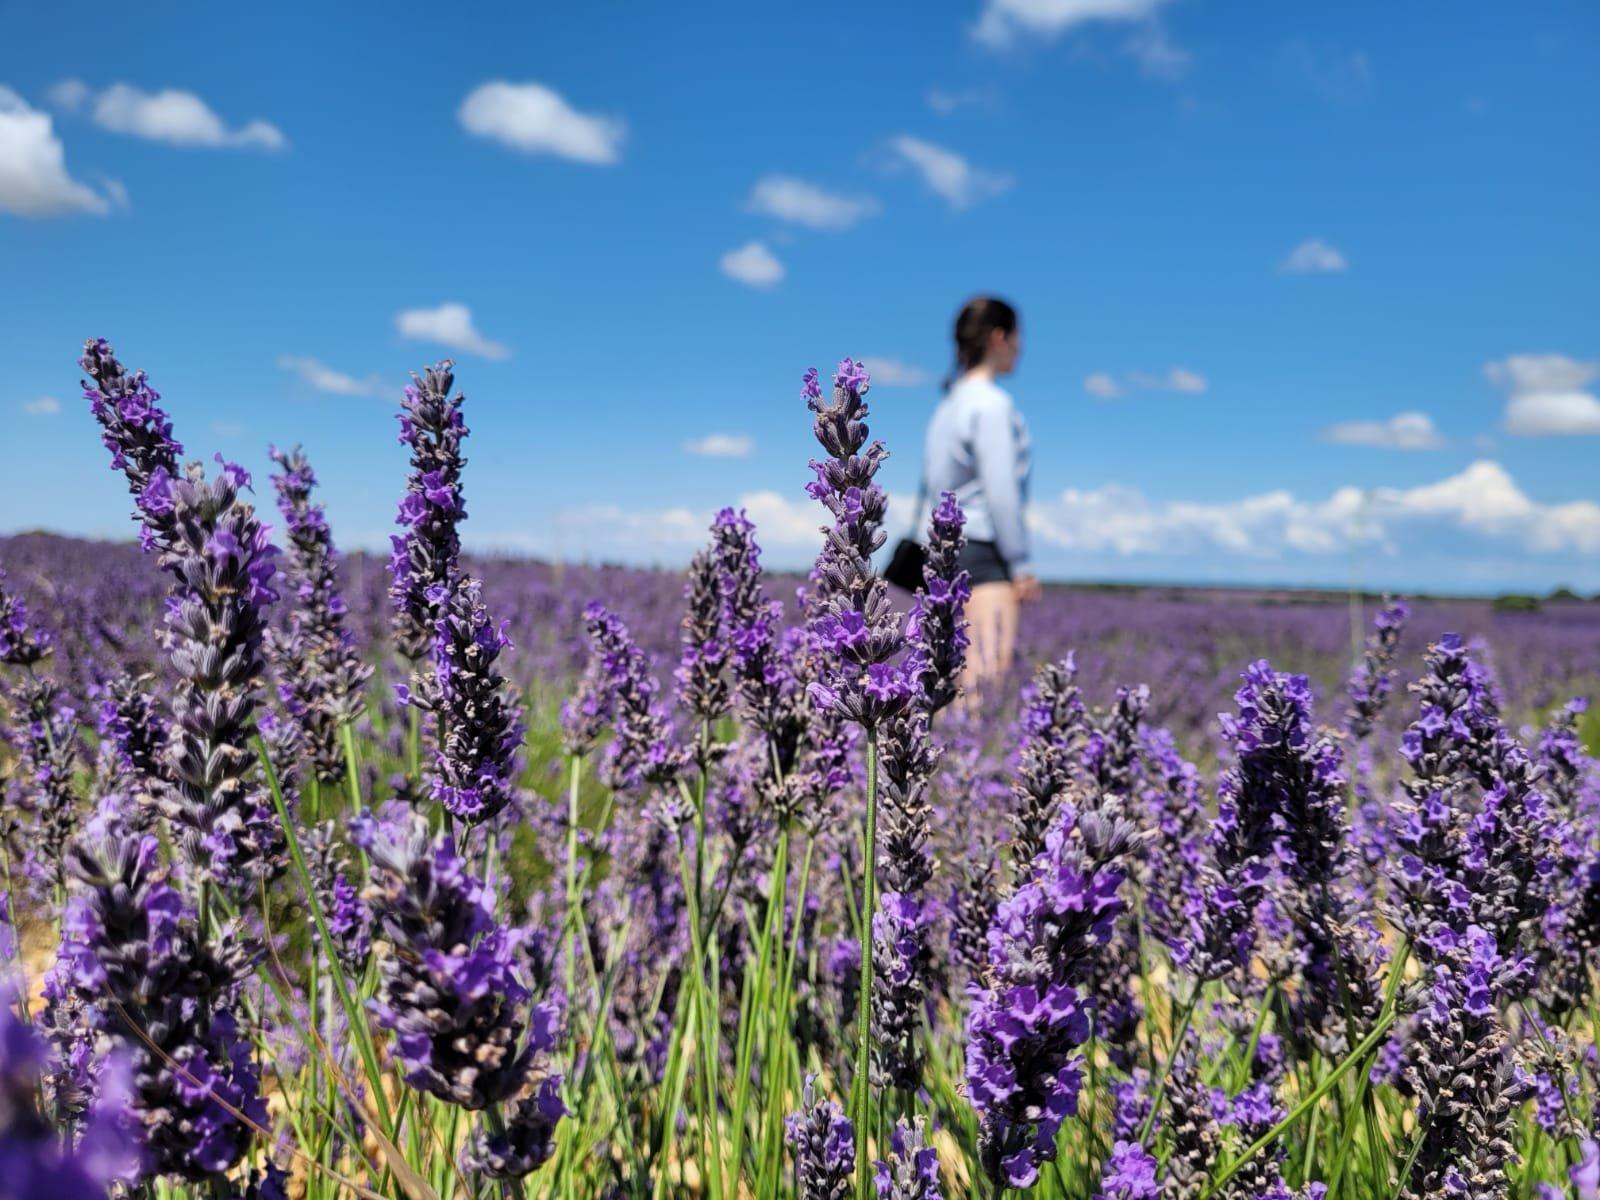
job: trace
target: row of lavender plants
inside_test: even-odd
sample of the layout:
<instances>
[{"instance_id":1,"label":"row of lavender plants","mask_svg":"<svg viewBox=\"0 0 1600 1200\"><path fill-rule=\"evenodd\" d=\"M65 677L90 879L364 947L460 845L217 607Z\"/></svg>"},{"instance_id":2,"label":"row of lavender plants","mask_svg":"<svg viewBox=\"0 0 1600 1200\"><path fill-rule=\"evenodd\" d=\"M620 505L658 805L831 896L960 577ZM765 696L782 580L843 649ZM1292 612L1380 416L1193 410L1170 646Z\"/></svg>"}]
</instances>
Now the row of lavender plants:
<instances>
[{"instance_id":1,"label":"row of lavender plants","mask_svg":"<svg viewBox=\"0 0 1600 1200\"><path fill-rule=\"evenodd\" d=\"M566 608L561 584L514 615L544 648L519 659L482 566L461 556L467 427L448 361L413 377L399 419L410 462L381 609L339 563L305 454L273 451L282 534L274 546L237 465L185 461L158 393L96 340L82 357L88 407L132 498L151 598L72 622L0 582L0 647L10 768L1 834L0 1197L669 1197L923 1200L953 1196L1192 1200L1600 1196L1593 956L1600 939L1600 770L1583 747L1584 705L1519 684L1514 717L1479 645L1442 630L1404 673L1405 604L1384 605L1339 697L1261 659L1245 667L1229 710L1209 729L1142 683L1087 688L1067 647L1053 644L1002 717L977 713L960 691L966 645L962 512L948 495L932 511L923 584L903 607L873 569L888 511L858 363L802 384L821 454L811 465L821 531L815 569L801 582L763 573L756 529L742 512L719 512L681 584L671 661L624 621L658 629L664 605L586 604L582 655L551 625ZM1594 651L1579 636L1558 657L1570 668Z\"/></svg>"}]
</instances>

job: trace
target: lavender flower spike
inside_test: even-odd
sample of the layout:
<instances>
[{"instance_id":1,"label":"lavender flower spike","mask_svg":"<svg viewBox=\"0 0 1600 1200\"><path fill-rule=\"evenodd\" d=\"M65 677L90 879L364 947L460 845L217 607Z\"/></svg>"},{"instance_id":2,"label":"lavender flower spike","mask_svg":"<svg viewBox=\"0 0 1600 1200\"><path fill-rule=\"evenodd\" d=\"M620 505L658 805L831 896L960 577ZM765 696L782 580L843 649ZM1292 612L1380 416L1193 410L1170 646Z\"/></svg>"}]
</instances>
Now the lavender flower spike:
<instances>
[{"instance_id":1,"label":"lavender flower spike","mask_svg":"<svg viewBox=\"0 0 1600 1200\"><path fill-rule=\"evenodd\" d=\"M371 1007L377 1023L395 1036L394 1049L409 1085L472 1111L512 1099L523 1087L536 1056L555 1047L559 1008L551 1001L528 1008L532 992L518 971L523 933L496 921L484 886L471 876L449 837L431 838L420 815L412 814L409 820L373 839L369 850L375 874L372 898L391 952L381 962L381 988Z\"/></svg>"},{"instance_id":2,"label":"lavender flower spike","mask_svg":"<svg viewBox=\"0 0 1600 1200\"><path fill-rule=\"evenodd\" d=\"M1409 609L1404 599L1387 600L1375 619L1373 633L1368 637L1362 659L1348 681L1350 704L1346 720L1347 729L1356 741L1364 740L1371 732L1382 712L1393 686L1393 664L1397 646L1409 615Z\"/></svg>"},{"instance_id":3,"label":"lavender flower spike","mask_svg":"<svg viewBox=\"0 0 1600 1200\"><path fill-rule=\"evenodd\" d=\"M64 1138L37 1109L36 1101L47 1066L47 1045L15 1013L12 995L0 990L0 1197L49 1197L53 1200L103 1200L112 1184L134 1184L138 1177L138 1145L125 1109L127 1085L124 1063L112 1063L101 1075L101 1100L80 1126L75 1140Z\"/></svg>"},{"instance_id":4,"label":"lavender flower spike","mask_svg":"<svg viewBox=\"0 0 1600 1200\"><path fill-rule=\"evenodd\" d=\"M52 650L49 634L31 624L26 605L22 599L6 588L6 574L0 569L0 662L9 666L30 667L44 659Z\"/></svg>"},{"instance_id":5,"label":"lavender flower spike","mask_svg":"<svg viewBox=\"0 0 1600 1200\"><path fill-rule=\"evenodd\" d=\"M439 608L431 671L418 673L403 698L434 717L436 740L431 786L434 798L454 817L474 826L494 819L514 798L518 754L525 732L517 703L497 664L498 656L510 645L503 628L494 626L483 604L480 585L472 578L457 580L455 595Z\"/></svg>"},{"instance_id":6,"label":"lavender flower spike","mask_svg":"<svg viewBox=\"0 0 1600 1200\"><path fill-rule=\"evenodd\" d=\"M1068 819L1052 829L1031 877L998 908L989 936L989 974L986 986L976 989L967 1022L966 1080L979 1120L980 1151L984 1168L995 1183L1028 1188L1038 1177L1040 1165L1055 1158L1059 1126L1077 1111L1081 1060L1075 1052L1089 1037L1089 1007L1083 992L1095 956L1104 953L1116 920L1127 906L1118 893L1125 876L1122 860L1136 847L1138 836L1127 821L1089 812L1075 825Z\"/></svg>"},{"instance_id":7,"label":"lavender flower spike","mask_svg":"<svg viewBox=\"0 0 1600 1200\"><path fill-rule=\"evenodd\" d=\"M395 608L392 619L395 642L404 658L420 660L432 646L439 607L452 593L461 548L457 526L466 515L459 482L465 461L460 445L468 432L461 411L462 395L451 396L454 380L451 360L427 368L405 388L399 440L411 448L411 469L396 521L406 532L392 537L390 594Z\"/></svg>"},{"instance_id":8,"label":"lavender flower spike","mask_svg":"<svg viewBox=\"0 0 1600 1200\"><path fill-rule=\"evenodd\" d=\"M907 627L907 642L923 666L919 690L930 716L956 699L969 645L964 614L971 590L967 572L959 568L959 558L964 544L964 515L953 493L944 492L931 514L923 571L923 586L917 590Z\"/></svg>"},{"instance_id":9,"label":"lavender flower spike","mask_svg":"<svg viewBox=\"0 0 1600 1200\"><path fill-rule=\"evenodd\" d=\"M160 395L148 385L144 371L127 372L105 339L89 339L79 364L94 382L82 385L94 416L103 429L102 440L112 457L112 468L124 472L137 507L136 518L141 520L141 543L145 550L168 550L173 534L170 509L158 499L178 476L183 446L173 439L171 421L159 405Z\"/></svg>"},{"instance_id":10,"label":"lavender flower spike","mask_svg":"<svg viewBox=\"0 0 1600 1200\"><path fill-rule=\"evenodd\" d=\"M310 501L316 480L305 454L297 447L287 454L273 447L269 454L282 471L272 477L289 537L288 580L295 602L288 619L286 635L272 645L285 707L301 728L312 767L323 782L338 781L346 770L340 729L359 715L363 707L362 691L373 670L361 661L351 633L345 626L346 605L338 590L336 575L338 559L322 507Z\"/></svg>"},{"instance_id":11,"label":"lavender flower spike","mask_svg":"<svg viewBox=\"0 0 1600 1200\"><path fill-rule=\"evenodd\" d=\"M821 1101L815 1094L815 1076L806 1080L801 1110L786 1119L788 1140L794 1155L800 1200L842 1200L849 1195L855 1160L855 1141L852 1124L835 1101Z\"/></svg>"},{"instance_id":12,"label":"lavender flower spike","mask_svg":"<svg viewBox=\"0 0 1600 1200\"><path fill-rule=\"evenodd\" d=\"M887 496L873 478L887 453L880 441L866 445L868 375L858 363L844 358L835 376L831 403L823 399L815 369L805 373L803 395L815 415L814 434L830 457L810 463L816 477L806 491L827 508L834 520L816 564L817 612L810 626L811 639L822 653L822 677L808 685L813 702L873 730L910 704L924 667L918 654L895 662L904 641L889 599L887 584L872 570L871 557L883 545Z\"/></svg>"},{"instance_id":13,"label":"lavender flower spike","mask_svg":"<svg viewBox=\"0 0 1600 1200\"><path fill-rule=\"evenodd\" d=\"M874 1183L879 1200L942 1200L943 1193L940 1186L940 1167L937 1151L926 1142L925 1118L918 1116L912 1123L898 1122L891 1135L891 1155L889 1161L877 1161Z\"/></svg>"}]
</instances>

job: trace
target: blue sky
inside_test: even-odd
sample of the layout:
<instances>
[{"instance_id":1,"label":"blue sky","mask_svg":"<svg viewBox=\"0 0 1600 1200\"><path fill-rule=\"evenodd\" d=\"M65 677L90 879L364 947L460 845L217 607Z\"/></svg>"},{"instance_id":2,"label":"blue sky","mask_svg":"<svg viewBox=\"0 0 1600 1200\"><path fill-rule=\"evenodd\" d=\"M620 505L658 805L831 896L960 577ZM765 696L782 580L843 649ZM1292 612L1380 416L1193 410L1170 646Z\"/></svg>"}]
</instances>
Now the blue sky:
<instances>
[{"instance_id":1,"label":"blue sky","mask_svg":"<svg viewBox=\"0 0 1600 1200\"><path fill-rule=\"evenodd\" d=\"M915 492L921 428L948 360L948 321L967 294L995 290L1021 307L1027 350L1011 388L1034 430L1036 559L1046 577L1293 582L1482 590L1567 584L1600 591L1600 163L1599 10L1585 2L1430 6L1254 4L1201 0L961 0L917 5L695 6L459 6L452 12L371 3L222 10L194 5L9 6L0 23L14 54L0 76L0 318L6 365L0 396L10 447L0 526L125 536L125 501L77 393L76 347L101 334L163 391L190 452L224 452L265 476L265 446L304 441L343 542L382 544L404 468L390 412L409 368L452 354L473 430L467 486L473 544L550 556L685 561L715 506L747 503L776 563L803 562L820 518L802 491L814 446L797 392L801 369L852 353L878 366L874 428L895 451L884 480L895 496Z\"/></svg>"}]
</instances>

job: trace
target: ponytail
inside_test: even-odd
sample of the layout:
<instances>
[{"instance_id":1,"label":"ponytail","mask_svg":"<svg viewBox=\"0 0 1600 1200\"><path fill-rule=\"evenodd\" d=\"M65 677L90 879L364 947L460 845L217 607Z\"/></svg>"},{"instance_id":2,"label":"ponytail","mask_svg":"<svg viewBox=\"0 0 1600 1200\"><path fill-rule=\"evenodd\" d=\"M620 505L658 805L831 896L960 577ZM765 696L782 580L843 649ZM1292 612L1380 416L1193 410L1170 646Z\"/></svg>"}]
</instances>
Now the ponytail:
<instances>
[{"instance_id":1,"label":"ponytail","mask_svg":"<svg viewBox=\"0 0 1600 1200\"><path fill-rule=\"evenodd\" d=\"M1018 315L1013 306L1000 298L989 296L979 296L967 301L957 316L954 324L955 366L943 383L944 390L948 390L961 375L982 364L992 335L997 330L1009 336L1018 328Z\"/></svg>"}]
</instances>

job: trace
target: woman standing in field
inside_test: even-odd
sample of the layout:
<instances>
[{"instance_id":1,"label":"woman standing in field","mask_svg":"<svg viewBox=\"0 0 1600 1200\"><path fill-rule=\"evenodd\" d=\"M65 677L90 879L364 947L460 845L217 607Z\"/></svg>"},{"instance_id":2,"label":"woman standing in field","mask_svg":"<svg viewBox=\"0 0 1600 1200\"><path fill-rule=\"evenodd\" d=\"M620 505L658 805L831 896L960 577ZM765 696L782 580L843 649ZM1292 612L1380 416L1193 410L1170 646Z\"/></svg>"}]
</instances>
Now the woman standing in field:
<instances>
[{"instance_id":1,"label":"woman standing in field","mask_svg":"<svg viewBox=\"0 0 1600 1200\"><path fill-rule=\"evenodd\" d=\"M960 565L969 572L973 591L968 607L971 643L964 686L976 700L1009 672L1014 652L1020 605L1037 599L1040 585L1030 569L1025 510L1031 466L1029 433L1009 393L995 381L1014 372L1022 349L1016 309L999 298L980 296L966 303L954 324L956 368L929 423L925 445L923 495L930 499L953 491L965 514L967 541ZM925 526L927 516L919 514L918 529Z\"/></svg>"}]
</instances>

